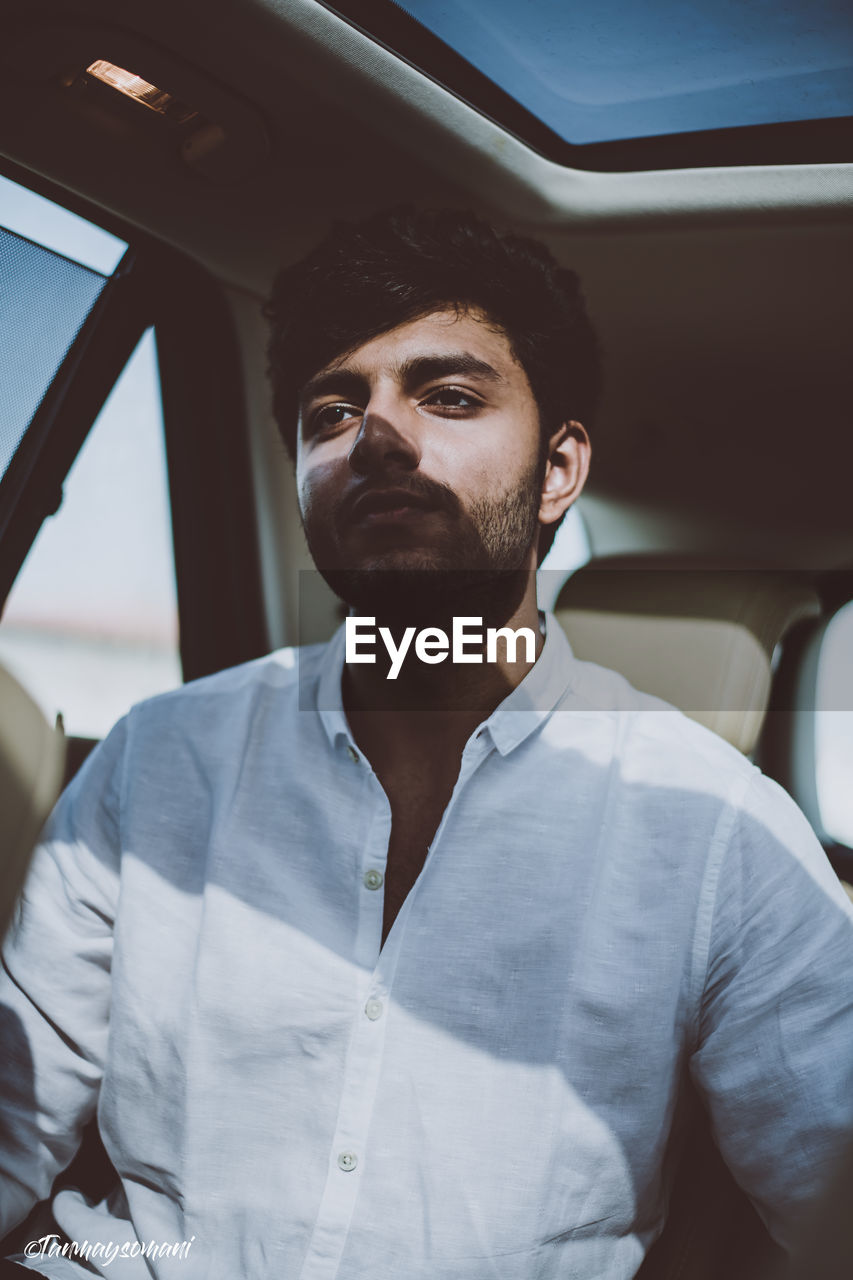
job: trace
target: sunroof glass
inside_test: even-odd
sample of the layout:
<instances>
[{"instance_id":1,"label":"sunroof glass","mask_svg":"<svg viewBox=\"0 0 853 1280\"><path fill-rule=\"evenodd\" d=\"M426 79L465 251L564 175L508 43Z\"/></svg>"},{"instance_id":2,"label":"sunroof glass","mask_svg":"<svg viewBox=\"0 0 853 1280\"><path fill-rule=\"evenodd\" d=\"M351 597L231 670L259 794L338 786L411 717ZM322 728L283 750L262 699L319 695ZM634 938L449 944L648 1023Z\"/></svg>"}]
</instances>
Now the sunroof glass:
<instances>
[{"instance_id":1,"label":"sunroof glass","mask_svg":"<svg viewBox=\"0 0 853 1280\"><path fill-rule=\"evenodd\" d=\"M834 118L853 114L853 7L848 0L661 0L651 4L627 0L597 0L592 4L569 0L408 0L400 6L571 144L584 144L742 126Z\"/></svg>"}]
</instances>

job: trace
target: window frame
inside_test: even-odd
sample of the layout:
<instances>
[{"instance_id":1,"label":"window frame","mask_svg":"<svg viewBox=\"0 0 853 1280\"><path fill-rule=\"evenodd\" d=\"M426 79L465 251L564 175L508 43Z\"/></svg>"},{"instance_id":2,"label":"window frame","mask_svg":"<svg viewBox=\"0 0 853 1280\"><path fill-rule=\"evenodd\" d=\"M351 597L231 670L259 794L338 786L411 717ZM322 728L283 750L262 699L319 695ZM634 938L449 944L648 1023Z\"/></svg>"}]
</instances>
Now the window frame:
<instances>
[{"instance_id":1,"label":"window frame","mask_svg":"<svg viewBox=\"0 0 853 1280\"><path fill-rule=\"evenodd\" d=\"M158 354L169 487L183 680L189 681L269 652L268 631L262 592L257 527L239 349L226 300L214 277L190 259L18 166L4 161L0 171L7 177L119 236L129 247L80 330L34 416L0 484L0 611L44 520L60 508L63 483L103 405L147 328L154 327Z\"/></svg>"}]
</instances>

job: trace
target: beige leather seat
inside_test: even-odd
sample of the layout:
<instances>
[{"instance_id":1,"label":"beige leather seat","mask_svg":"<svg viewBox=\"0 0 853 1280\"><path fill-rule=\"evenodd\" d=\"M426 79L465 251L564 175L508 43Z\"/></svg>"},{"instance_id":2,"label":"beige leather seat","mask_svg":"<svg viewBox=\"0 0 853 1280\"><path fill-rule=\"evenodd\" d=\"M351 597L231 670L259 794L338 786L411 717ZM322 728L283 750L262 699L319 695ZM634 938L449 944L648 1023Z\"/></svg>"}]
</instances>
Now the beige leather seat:
<instances>
[{"instance_id":1,"label":"beige leather seat","mask_svg":"<svg viewBox=\"0 0 853 1280\"><path fill-rule=\"evenodd\" d=\"M576 656L619 671L637 688L662 698L723 736L748 756L754 750L767 709L776 647L793 625L820 614L817 592L805 579L785 570L722 568L708 562L661 556L605 558L586 566L569 579L558 598L555 611Z\"/></svg>"},{"instance_id":2,"label":"beige leather seat","mask_svg":"<svg viewBox=\"0 0 853 1280\"><path fill-rule=\"evenodd\" d=\"M65 755L65 741L62 732L51 728L33 700L9 673L0 666L0 938L5 933L15 900L22 884L29 858L39 833L61 788Z\"/></svg>"}]
</instances>

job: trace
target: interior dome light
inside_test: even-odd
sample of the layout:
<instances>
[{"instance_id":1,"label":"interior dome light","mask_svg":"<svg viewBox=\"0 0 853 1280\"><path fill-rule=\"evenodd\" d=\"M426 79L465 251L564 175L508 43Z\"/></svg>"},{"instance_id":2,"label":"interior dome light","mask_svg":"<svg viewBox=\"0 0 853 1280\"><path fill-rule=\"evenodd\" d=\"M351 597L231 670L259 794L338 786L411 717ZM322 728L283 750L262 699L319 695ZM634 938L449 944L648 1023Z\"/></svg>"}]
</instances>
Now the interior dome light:
<instances>
[{"instance_id":1,"label":"interior dome light","mask_svg":"<svg viewBox=\"0 0 853 1280\"><path fill-rule=\"evenodd\" d=\"M177 124L183 124L197 117L200 113L180 101L167 92L150 83L134 73L105 60L95 60L86 68L87 74L109 86L129 98L140 103Z\"/></svg>"}]
</instances>

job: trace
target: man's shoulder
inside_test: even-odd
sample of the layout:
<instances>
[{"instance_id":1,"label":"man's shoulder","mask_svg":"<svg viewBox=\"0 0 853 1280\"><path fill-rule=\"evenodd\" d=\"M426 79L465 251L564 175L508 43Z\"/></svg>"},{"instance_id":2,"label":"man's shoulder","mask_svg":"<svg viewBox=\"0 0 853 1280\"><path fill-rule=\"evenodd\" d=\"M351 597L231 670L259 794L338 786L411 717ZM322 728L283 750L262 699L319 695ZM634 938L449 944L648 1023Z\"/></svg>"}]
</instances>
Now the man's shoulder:
<instances>
[{"instance_id":1,"label":"man's shoulder","mask_svg":"<svg viewBox=\"0 0 853 1280\"><path fill-rule=\"evenodd\" d=\"M314 680L328 646L324 644L299 647L285 647L263 656L188 682L177 688L144 700L133 707L131 715L136 718L156 720L189 717L215 709L224 700L232 703L249 705L267 691L284 693L297 692L300 686Z\"/></svg>"},{"instance_id":2,"label":"man's shoulder","mask_svg":"<svg viewBox=\"0 0 853 1280\"><path fill-rule=\"evenodd\" d=\"M757 877L774 875L793 861L802 864L833 898L842 899L835 878L806 817L787 791L722 736L661 699L635 689L620 673L575 659L572 682L562 706L583 713L573 728L573 715L553 717L566 725L556 733L572 736L575 749L587 749L592 759L609 765L608 795L613 806L629 815L636 832L661 829L673 837L673 848L680 870L686 866L688 845L710 851L715 845L718 858L727 847L741 852Z\"/></svg>"},{"instance_id":3,"label":"man's shoulder","mask_svg":"<svg viewBox=\"0 0 853 1280\"><path fill-rule=\"evenodd\" d=\"M637 689L620 673L592 662L574 659L571 686L563 704L569 709L579 711L608 724L624 775L640 779L672 782L678 779L694 781L716 779L716 790L727 791L761 774L744 754L718 733L661 698Z\"/></svg>"}]
</instances>

